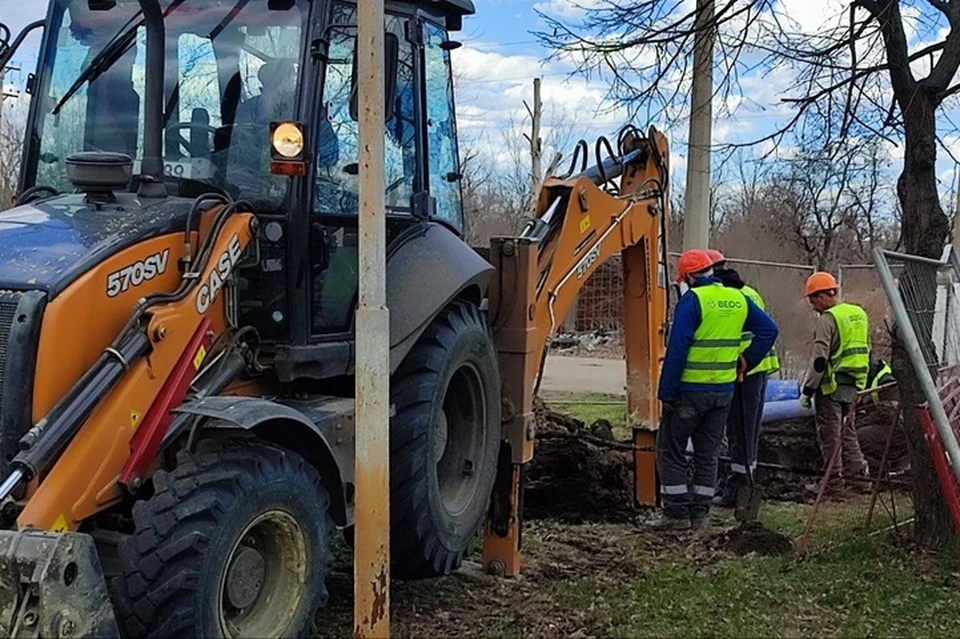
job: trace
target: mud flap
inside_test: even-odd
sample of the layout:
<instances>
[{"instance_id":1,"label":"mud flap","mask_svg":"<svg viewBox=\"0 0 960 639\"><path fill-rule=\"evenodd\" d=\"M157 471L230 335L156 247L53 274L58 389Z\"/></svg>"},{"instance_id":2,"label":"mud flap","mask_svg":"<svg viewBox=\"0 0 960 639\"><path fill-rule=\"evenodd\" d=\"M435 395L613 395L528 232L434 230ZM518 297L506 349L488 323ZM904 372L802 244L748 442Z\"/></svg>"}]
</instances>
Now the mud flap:
<instances>
[{"instance_id":1,"label":"mud flap","mask_svg":"<svg viewBox=\"0 0 960 639\"><path fill-rule=\"evenodd\" d=\"M103 574L93 539L88 535L74 532L58 533L30 530L18 531L0 531L0 637L73 639L82 637L119 638L119 632Z\"/></svg>"}]
</instances>

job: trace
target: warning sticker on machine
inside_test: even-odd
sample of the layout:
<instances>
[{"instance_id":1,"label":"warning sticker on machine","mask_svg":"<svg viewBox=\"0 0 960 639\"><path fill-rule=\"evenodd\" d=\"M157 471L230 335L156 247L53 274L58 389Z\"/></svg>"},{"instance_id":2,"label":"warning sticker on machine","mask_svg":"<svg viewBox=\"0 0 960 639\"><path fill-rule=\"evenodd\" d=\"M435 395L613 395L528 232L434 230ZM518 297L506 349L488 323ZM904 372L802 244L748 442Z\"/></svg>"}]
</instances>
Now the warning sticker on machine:
<instances>
[{"instance_id":1,"label":"warning sticker on machine","mask_svg":"<svg viewBox=\"0 0 960 639\"><path fill-rule=\"evenodd\" d=\"M53 525L50 530L53 532L67 532L69 528L67 521L64 514L60 514L55 521Z\"/></svg>"}]
</instances>

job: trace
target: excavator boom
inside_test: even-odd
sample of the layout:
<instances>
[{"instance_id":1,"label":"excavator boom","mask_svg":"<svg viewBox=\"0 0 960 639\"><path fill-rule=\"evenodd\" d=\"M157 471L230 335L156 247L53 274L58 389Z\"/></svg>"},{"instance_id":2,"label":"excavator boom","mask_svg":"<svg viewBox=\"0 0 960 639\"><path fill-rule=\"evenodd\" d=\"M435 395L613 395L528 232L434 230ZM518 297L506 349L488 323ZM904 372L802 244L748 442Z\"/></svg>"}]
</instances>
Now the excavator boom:
<instances>
[{"instance_id":1,"label":"excavator boom","mask_svg":"<svg viewBox=\"0 0 960 639\"><path fill-rule=\"evenodd\" d=\"M660 416L656 393L660 362L666 346L667 291L665 250L668 209L668 142L655 128L645 136L631 128L621 135L618 154L598 161L597 165L574 176L546 180L539 194L536 217L518 238L493 238L490 258L500 277L490 291L490 315L499 357L504 399L503 436L498 474L485 531L484 564L493 574L516 575L520 569L521 496L524 465L533 457L535 437L533 401L550 341L588 279L610 257L621 256L624 272L624 328L628 416L634 431L635 459L635 496L638 503L655 504L654 432ZM601 137L597 150L607 141Z\"/></svg>"}]
</instances>

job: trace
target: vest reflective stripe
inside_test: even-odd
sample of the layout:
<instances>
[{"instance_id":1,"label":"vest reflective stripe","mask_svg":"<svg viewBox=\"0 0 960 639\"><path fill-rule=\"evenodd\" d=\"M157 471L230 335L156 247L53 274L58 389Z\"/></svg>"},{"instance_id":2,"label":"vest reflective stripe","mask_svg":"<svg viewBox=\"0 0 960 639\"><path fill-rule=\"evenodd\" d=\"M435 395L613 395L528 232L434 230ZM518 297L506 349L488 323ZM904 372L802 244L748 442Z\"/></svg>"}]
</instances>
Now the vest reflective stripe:
<instances>
[{"instance_id":1,"label":"vest reflective stripe","mask_svg":"<svg viewBox=\"0 0 960 639\"><path fill-rule=\"evenodd\" d=\"M771 349L765 356L758 365L746 373L746 376L761 373L772 373L780 370L780 363L774 347L771 347ZM751 287L745 285L740 291L745 295L761 309L765 311L765 304L759 293ZM741 353L745 351L748 347L753 338L752 332L746 331L742 335Z\"/></svg>"},{"instance_id":2,"label":"vest reflective stripe","mask_svg":"<svg viewBox=\"0 0 960 639\"><path fill-rule=\"evenodd\" d=\"M841 303L825 311L834 318L838 329L839 345L836 353L831 354L827 375L824 376L826 381L821 385L822 393L829 394L836 390L836 373L843 373L853 378L857 389L864 390L867 385L870 362L869 355L869 321L866 312L859 306L847 303Z\"/></svg>"},{"instance_id":3,"label":"vest reflective stripe","mask_svg":"<svg viewBox=\"0 0 960 639\"><path fill-rule=\"evenodd\" d=\"M701 311L701 322L694 334L694 339L688 352L686 365L681 376L681 382L699 384L728 384L736 381L738 356L740 352L742 330L748 313L746 302L742 293L735 289L726 288L717 283L696 287L690 290L698 299Z\"/></svg>"}]
</instances>

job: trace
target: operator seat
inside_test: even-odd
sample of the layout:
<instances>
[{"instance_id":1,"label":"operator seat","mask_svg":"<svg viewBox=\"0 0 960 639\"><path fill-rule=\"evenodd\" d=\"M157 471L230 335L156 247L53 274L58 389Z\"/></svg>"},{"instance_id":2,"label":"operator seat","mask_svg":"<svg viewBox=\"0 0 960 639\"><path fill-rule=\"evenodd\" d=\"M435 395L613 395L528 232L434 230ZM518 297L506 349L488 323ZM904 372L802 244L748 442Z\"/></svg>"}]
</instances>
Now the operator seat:
<instances>
[{"instance_id":1,"label":"operator seat","mask_svg":"<svg viewBox=\"0 0 960 639\"><path fill-rule=\"evenodd\" d=\"M271 176L269 172L269 124L274 121L292 119L296 112L297 73L294 59L275 59L264 64L257 73L262 87L260 93L240 103L237 107L228 155L227 180L240 190L239 197L252 197L268 188Z\"/></svg>"}]
</instances>

